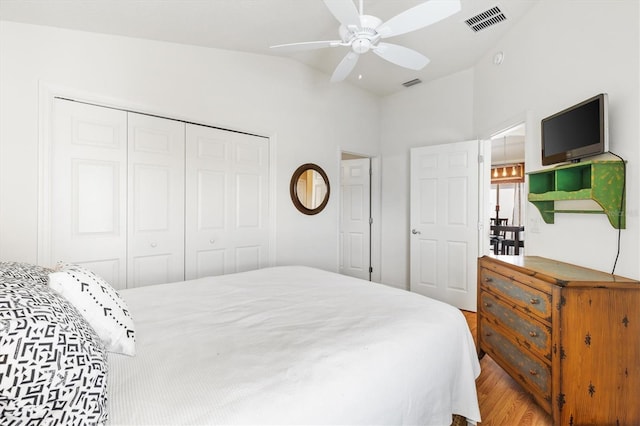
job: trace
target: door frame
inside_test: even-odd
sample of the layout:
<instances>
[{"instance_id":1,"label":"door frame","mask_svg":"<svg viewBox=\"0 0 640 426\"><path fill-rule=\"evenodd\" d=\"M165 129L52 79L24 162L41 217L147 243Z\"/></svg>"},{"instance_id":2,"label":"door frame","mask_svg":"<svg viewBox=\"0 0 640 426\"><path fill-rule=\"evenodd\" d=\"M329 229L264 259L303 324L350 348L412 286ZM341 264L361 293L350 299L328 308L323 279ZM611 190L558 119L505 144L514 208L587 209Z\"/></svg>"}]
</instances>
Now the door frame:
<instances>
[{"instance_id":1,"label":"door frame","mask_svg":"<svg viewBox=\"0 0 640 426\"><path fill-rule=\"evenodd\" d=\"M337 158L337 170L341 170L342 155L347 154L370 159L371 166L371 179L370 184L371 188L370 207L372 222L370 229L370 266L372 269L370 276L372 282L381 283L381 163L380 156L356 152L338 147ZM336 272L339 272L342 246L340 243L339 226L336 229L337 236L336 265ZM342 204L339 200L339 205L336 212L338 224L340 223L340 216L342 213ZM338 173L338 188L342 186L341 173Z\"/></svg>"},{"instance_id":2,"label":"door frame","mask_svg":"<svg viewBox=\"0 0 640 426\"><path fill-rule=\"evenodd\" d=\"M531 137L531 131L526 130L532 128L533 117L530 111L525 111L514 116L489 130L481 139L486 143L485 153L484 158L485 162L483 169L485 174L484 183L480 188L480 198L482 202L479 207L480 211L479 218L479 241L480 245L479 250L479 255L492 255L490 248L490 229L489 224L490 218L491 170L492 157L491 146L491 140L512 129L521 125L525 126L524 149L525 172L526 171L528 139ZM524 224L529 223L528 207L529 203L525 202L522 212L524 217ZM528 192L528 180L526 172L525 175L525 181L522 189L525 196ZM521 253L526 254L524 250Z\"/></svg>"},{"instance_id":3,"label":"door frame","mask_svg":"<svg viewBox=\"0 0 640 426\"><path fill-rule=\"evenodd\" d=\"M91 104L98 106L157 116L170 119L192 123L193 120L165 110L158 110L156 106L138 104L127 100L93 92L89 92L40 80L38 87L38 162L37 166L38 174L37 242L36 264L51 266L57 259L52 259L51 222L51 190L50 186L51 160L51 146L53 139L53 120L54 98L61 98ZM263 131L248 129L239 129L214 123L198 122L197 124L214 127L226 130L248 133L267 138L269 145L269 186L268 191L269 201L269 244L268 265L273 267L276 263L276 208L275 204L276 188L276 158L277 135Z\"/></svg>"}]
</instances>

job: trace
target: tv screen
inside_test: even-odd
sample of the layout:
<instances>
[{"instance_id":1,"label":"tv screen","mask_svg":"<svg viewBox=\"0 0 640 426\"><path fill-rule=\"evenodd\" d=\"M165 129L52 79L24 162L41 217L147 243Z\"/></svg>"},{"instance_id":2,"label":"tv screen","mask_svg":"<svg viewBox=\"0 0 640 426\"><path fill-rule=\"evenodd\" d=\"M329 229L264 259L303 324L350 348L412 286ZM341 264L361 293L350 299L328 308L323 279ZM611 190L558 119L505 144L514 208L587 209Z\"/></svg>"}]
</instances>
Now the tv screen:
<instances>
[{"instance_id":1,"label":"tv screen","mask_svg":"<svg viewBox=\"0 0 640 426\"><path fill-rule=\"evenodd\" d=\"M542 164L547 165L570 161L577 161L584 157L600 154L608 151L608 127L607 94L599 94L576 105L543 119L541 123L542 131Z\"/></svg>"}]
</instances>

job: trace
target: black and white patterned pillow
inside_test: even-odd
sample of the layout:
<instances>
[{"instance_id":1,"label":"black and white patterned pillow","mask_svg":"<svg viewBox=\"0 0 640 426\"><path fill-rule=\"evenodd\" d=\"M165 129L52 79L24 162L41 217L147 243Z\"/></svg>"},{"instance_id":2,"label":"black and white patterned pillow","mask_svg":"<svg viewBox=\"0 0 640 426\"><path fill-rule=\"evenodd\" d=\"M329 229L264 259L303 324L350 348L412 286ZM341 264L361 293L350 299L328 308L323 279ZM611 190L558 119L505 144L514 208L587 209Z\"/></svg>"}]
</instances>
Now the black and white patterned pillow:
<instances>
[{"instance_id":1,"label":"black and white patterned pillow","mask_svg":"<svg viewBox=\"0 0 640 426\"><path fill-rule=\"evenodd\" d=\"M108 351L132 356L135 355L135 332L134 323L126 304L115 289L104 280L88 270L78 265L60 264L54 273L49 275L49 286L72 303L91 325L102 340Z\"/></svg>"},{"instance_id":2,"label":"black and white patterned pillow","mask_svg":"<svg viewBox=\"0 0 640 426\"><path fill-rule=\"evenodd\" d=\"M35 285L28 279L6 277L0 277L0 419L2 424L17 425L41 424L46 425L94 425L103 424L108 420L107 403L107 382L108 372L107 353L101 341L93 329L72 305L47 286Z\"/></svg>"},{"instance_id":3,"label":"black and white patterned pillow","mask_svg":"<svg viewBox=\"0 0 640 426\"><path fill-rule=\"evenodd\" d=\"M53 271L52 269L28 263L18 262L0 262L0 277L10 277L17 278L45 285L48 283L48 275Z\"/></svg>"}]
</instances>

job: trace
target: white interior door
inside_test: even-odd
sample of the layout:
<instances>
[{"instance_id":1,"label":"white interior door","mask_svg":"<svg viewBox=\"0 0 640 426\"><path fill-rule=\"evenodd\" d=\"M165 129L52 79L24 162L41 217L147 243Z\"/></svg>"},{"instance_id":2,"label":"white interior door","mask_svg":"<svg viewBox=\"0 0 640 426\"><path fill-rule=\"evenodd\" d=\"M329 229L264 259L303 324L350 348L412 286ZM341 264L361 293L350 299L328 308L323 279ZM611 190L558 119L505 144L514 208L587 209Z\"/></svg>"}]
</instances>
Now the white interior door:
<instances>
[{"instance_id":1,"label":"white interior door","mask_svg":"<svg viewBox=\"0 0 640 426\"><path fill-rule=\"evenodd\" d=\"M127 173L127 112L59 99L54 99L54 106L50 180L51 248L50 259L44 260L50 263L61 261L81 264L103 277L116 288L126 288L126 267L127 221L126 213Z\"/></svg>"},{"instance_id":2,"label":"white interior door","mask_svg":"<svg viewBox=\"0 0 640 426\"><path fill-rule=\"evenodd\" d=\"M184 280L184 238L185 126L183 122L141 114L128 113L128 163L129 171L128 206L128 287L133 287Z\"/></svg>"},{"instance_id":3,"label":"white interior door","mask_svg":"<svg viewBox=\"0 0 640 426\"><path fill-rule=\"evenodd\" d=\"M185 263L187 279L238 272L260 268L268 265L269 230L269 200L268 187L269 165L269 144L266 138L202 126L187 124L186 225L186 249Z\"/></svg>"},{"instance_id":4,"label":"white interior door","mask_svg":"<svg viewBox=\"0 0 640 426\"><path fill-rule=\"evenodd\" d=\"M341 252L340 261L340 273L368 280L370 279L371 252L370 245L370 211L371 199L370 158L341 160L341 210L340 233Z\"/></svg>"},{"instance_id":5,"label":"white interior door","mask_svg":"<svg viewBox=\"0 0 640 426\"><path fill-rule=\"evenodd\" d=\"M467 141L456 143L411 149L410 216L410 287L412 291L446 302L465 310L476 311L476 286L479 227L479 141Z\"/></svg>"}]
</instances>

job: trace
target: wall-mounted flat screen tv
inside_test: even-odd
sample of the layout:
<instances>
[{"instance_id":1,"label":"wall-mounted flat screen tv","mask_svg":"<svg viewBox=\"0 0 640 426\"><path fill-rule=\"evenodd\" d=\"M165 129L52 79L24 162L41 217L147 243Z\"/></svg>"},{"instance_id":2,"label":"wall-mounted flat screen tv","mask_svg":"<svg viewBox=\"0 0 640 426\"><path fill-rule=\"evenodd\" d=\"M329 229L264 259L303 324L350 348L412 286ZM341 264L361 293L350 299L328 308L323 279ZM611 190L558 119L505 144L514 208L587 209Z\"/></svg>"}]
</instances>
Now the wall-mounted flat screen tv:
<instances>
[{"instance_id":1,"label":"wall-mounted flat screen tv","mask_svg":"<svg viewBox=\"0 0 640 426\"><path fill-rule=\"evenodd\" d=\"M542 152L542 164L547 165L570 161L575 162L582 158L608 152L608 103L607 94L600 94L541 120Z\"/></svg>"}]
</instances>

